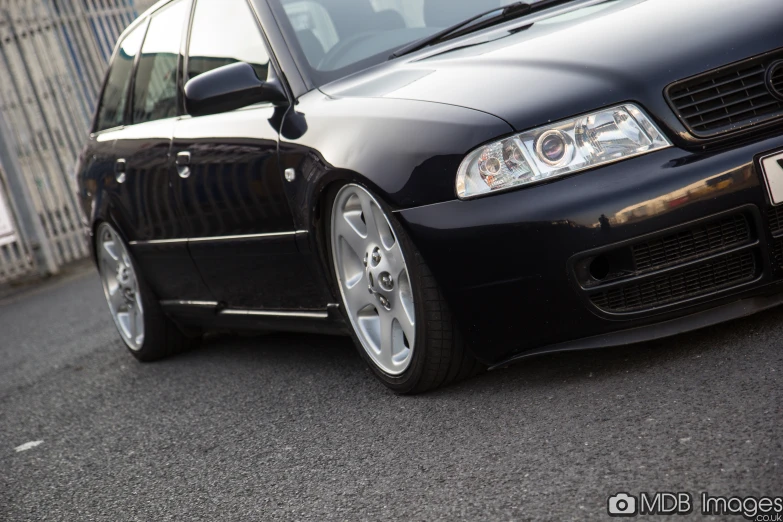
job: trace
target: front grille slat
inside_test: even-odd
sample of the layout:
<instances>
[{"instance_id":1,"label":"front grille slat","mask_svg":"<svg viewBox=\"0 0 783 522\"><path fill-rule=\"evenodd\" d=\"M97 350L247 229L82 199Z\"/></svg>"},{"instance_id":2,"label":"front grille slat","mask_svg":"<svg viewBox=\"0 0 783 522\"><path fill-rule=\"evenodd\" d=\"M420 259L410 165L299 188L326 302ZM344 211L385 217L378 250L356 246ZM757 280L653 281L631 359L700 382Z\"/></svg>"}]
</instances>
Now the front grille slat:
<instances>
[{"instance_id":1,"label":"front grille slat","mask_svg":"<svg viewBox=\"0 0 783 522\"><path fill-rule=\"evenodd\" d=\"M753 280L757 272L756 256L753 251L726 254L726 255L678 270L617 286L610 289L591 293L590 299L594 305L605 311L617 313L643 311L692 298L701 296Z\"/></svg>"},{"instance_id":2,"label":"front grille slat","mask_svg":"<svg viewBox=\"0 0 783 522\"><path fill-rule=\"evenodd\" d=\"M767 69L773 63L783 58L783 50L756 57L691 78L677 82L668 87L666 91L667 99L679 118L691 133L700 138L714 137L720 134L739 131L753 125L766 122L783 117L783 101L775 97L769 90L766 84ZM776 71L771 81L776 85L783 84L783 76Z\"/></svg>"},{"instance_id":3,"label":"front grille slat","mask_svg":"<svg viewBox=\"0 0 783 522\"><path fill-rule=\"evenodd\" d=\"M684 110L707 102L718 100L724 97L739 93L752 89L765 86L765 81L759 81L750 85L745 85L727 92L723 92L697 101L680 106L680 110Z\"/></svg>"},{"instance_id":4,"label":"front grille slat","mask_svg":"<svg viewBox=\"0 0 783 522\"><path fill-rule=\"evenodd\" d=\"M759 108L773 104L768 101L769 96L769 92L763 92L734 101L729 103L725 103L718 107L710 108L689 114L688 117L699 117L703 118L705 115L721 111L724 113L721 117L713 120L700 122L703 124L707 124L722 118L742 113L747 111L742 109L731 112L730 108L745 103L750 103L753 108ZM762 105L753 104L753 100L758 99L763 98ZM773 103L777 103L776 100L772 100Z\"/></svg>"},{"instance_id":5,"label":"front grille slat","mask_svg":"<svg viewBox=\"0 0 783 522\"><path fill-rule=\"evenodd\" d=\"M760 105L754 105L749 108L739 111L731 112L727 112L723 115L706 120L701 121L696 127L704 128L708 128L718 122L723 122L728 120L733 122L740 115L750 113L752 112L754 116L759 115L757 111L760 109L773 106L778 107L783 107L783 105L775 100L766 102Z\"/></svg>"},{"instance_id":6,"label":"front grille slat","mask_svg":"<svg viewBox=\"0 0 783 522\"><path fill-rule=\"evenodd\" d=\"M635 244L631 248L636 270L640 272L664 267L679 262L685 262L695 257L709 255L717 251L746 243L750 238L750 227L747 217L743 214L738 214L717 221L705 224L671 235Z\"/></svg>"},{"instance_id":7,"label":"front grille slat","mask_svg":"<svg viewBox=\"0 0 783 522\"><path fill-rule=\"evenodd\" d=\"M740 81L754 76L759 74L763 74L765 68L761 67L744 73L738 71L736 75L732 75L726 79L712 79L702 84L698 84L697 88L684 87L684 92L681 94L672 95L671 99L674 101L687 97L692 97L697 94L715 89L733 82Z\"/></svg>"}]
</instances>

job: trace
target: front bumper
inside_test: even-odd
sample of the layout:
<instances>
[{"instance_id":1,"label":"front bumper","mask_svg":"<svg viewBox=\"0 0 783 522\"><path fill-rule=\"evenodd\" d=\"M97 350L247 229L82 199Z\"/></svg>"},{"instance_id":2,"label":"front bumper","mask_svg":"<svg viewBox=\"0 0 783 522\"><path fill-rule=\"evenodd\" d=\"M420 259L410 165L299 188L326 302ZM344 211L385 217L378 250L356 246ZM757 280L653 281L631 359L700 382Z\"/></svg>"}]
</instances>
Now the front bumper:
<instances>
[{"instance_id":1,"label":"front bumper","mask_svg":"<svg viewBox=\"0 0 783 522\"><path fill-rule=\"evenodd\" d=\"M543 351L581 348L624 343L666 336L737 317L778 304L783 287L783 227L783 211L771 207L757 158L772 151L783 150L783 135L727 148L698 152L671 148L548 183L469 201L454 201L398 211L399 217L438 280L475 355L488 365ZM660 245L699 229L712 230L730 217L747 221L748 236L744 241L680 258L656 258L658 262L634 273L637 258L618 262L622 267L605 282L585 275L586 264L606 252L615 264L621 249L642 243ZM649 301L651 294L667 294L669 298Z\"/></svg>"}]
</instances>

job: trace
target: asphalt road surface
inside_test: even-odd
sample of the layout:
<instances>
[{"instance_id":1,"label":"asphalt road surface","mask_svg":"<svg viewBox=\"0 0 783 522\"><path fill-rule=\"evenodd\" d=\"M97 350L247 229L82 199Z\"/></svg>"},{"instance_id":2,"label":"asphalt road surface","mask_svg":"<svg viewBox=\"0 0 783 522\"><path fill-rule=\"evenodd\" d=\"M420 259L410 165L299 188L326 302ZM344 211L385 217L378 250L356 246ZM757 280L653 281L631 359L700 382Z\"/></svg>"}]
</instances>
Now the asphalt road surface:
<instances>
[{"instance_id":1,"label":"asphalt road surface","mask_svg":"<svg viewBox=\"0 0 783 522\"><path fill-rule=\"evenodd\" d=\"M198 350L154 364L139 364L127 354L112 325L95 272L91 270L0 303L0 520L129 520L152 521L175 520L593 520L606 517L607 496L620 491L681 491L736 496L783 495L783 308L673 339L622 348L544 356L419 397L397 397L375 381L348 340L334 337L279 334L256 338L215 337Z\"/></svg>"}]
</instances>

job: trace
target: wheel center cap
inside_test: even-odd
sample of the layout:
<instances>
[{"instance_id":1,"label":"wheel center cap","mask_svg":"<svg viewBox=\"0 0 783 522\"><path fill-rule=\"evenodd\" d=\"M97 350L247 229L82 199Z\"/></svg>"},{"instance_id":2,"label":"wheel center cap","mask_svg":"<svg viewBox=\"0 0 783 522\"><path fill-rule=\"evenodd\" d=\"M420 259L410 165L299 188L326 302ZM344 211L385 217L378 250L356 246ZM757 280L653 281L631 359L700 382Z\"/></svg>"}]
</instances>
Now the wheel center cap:
<instances>
[{"instance_id":1,"label":"wheel center cap","mask_svg":"<svg viewBox=\"0 0 783 522\"><path fill-rule=\"evenodd\" d=\"M387 269L383 254L379 247L374 246L369 248L365 255L365 268L367 279L369 292L377 297L382 307L387 310L391 310L392 304L390 292L393 290L394 283L393 278Z\"/></svg>"}]
</instances>

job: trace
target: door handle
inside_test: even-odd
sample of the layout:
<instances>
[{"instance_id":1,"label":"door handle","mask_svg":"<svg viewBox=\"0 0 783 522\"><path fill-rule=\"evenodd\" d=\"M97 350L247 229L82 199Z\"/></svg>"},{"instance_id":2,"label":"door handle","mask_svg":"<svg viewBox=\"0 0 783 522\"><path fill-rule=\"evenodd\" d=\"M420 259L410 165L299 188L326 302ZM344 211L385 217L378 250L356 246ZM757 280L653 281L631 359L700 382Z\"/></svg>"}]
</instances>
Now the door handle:
<instances>
[{"instance_id":1,"label":"door handle","mask_svg":"<svg viewBox=\"0 0 783 522\"><path fill-rule=\"evenodd\" d=\"M126 179L126 173L127 165L125 159L119 158L121 159L117 159L114 166L115 178L118 183L124 183Z\"/></svg>"},{"instance_id":2,"label":"door handle","mask_svg":"<svg viewBox=\"0 0 783 522\"><path fill-rule=\"evenodd\" d=\"M190 152L184 151L178 153L176 157L176 163L178 174L181 178L186 179L190 176L191 172L190 167L191 160L191 156Z\"/></svg>"}]
</instances>

